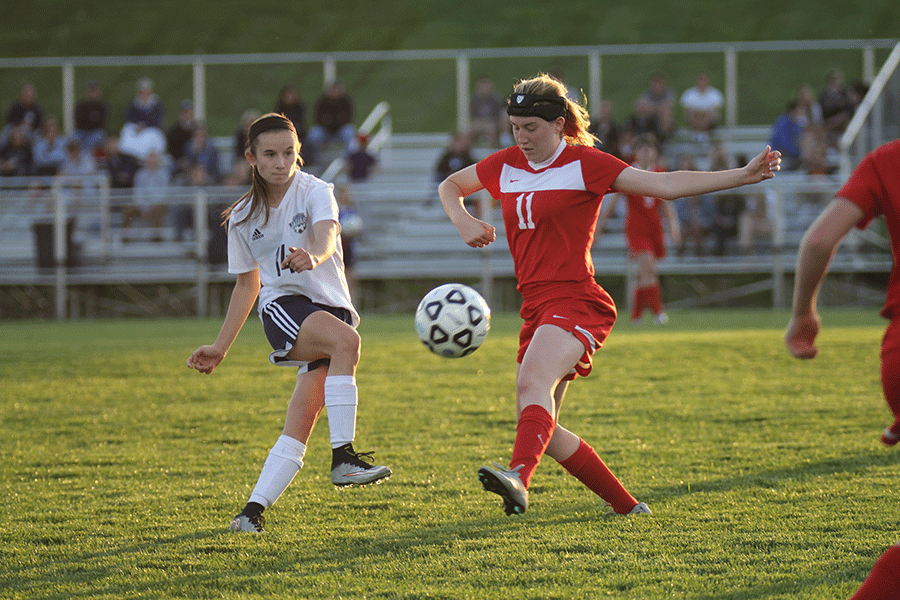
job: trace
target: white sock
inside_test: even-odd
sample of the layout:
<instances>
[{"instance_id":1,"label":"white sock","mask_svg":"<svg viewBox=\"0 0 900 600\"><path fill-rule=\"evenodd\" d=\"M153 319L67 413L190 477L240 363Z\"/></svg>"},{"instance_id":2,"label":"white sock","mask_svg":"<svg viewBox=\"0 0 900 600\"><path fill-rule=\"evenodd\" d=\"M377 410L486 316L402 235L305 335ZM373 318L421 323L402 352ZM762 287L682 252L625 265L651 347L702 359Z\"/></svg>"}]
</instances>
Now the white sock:
<instances>
[{"instance_id":1,"label":"white sock","mask_svg":"<svg viewBox=\"0 0 900 600\"><path fill-rule=\"evenodd\" d=\"M324 402L326 407L332 448L337 448L354 440L358 399L358 395L355 376L326 376L324 386Z\"/></svg>"},{"instance_id":2,"label":"white sock","mask_svg":"<svg viewBox=\"0 0 900 600\"><path fill-rule=\"evenodd\" d=\"M265 507L272 506L288 486L298 471L302 468L306 445L299 441L286 435L281 435L270 451L265 462L258 480L249 500Z\"/></svg>"}]
</instances>

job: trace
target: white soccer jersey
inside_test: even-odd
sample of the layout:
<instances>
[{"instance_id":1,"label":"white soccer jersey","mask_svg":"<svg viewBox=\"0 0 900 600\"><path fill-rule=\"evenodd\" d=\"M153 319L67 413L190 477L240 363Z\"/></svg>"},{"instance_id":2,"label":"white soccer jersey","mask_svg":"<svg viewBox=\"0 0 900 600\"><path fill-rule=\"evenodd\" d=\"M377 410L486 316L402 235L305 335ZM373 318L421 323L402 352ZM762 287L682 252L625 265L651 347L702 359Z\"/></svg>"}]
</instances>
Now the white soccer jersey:
<instances>
[{"instance_id":1,"label":"white soccer jersey","mask_svg":"<svg viewBox=\"0 0 900 600\"><path fill-rule=\"evenodd\" d=\"M298 169L288 190L278 207L270 208L268 222L263 211L237 226L249 212L249 202L244 202L233 211L229 220L228 239L229 272L237 274L259 269L261 284L258 307L260 315L267 304L279 297L287 295L302 295L317 303L348 309L352 314L354 328L358 324L360 318L351 301L344 270L340 236L336 240L337 252L313 269L296 273L280 266L291 247L309 249L313 238L313 224L325 220L332 220L339 223L337 204L333 194L334 186Z\"/></svg>"}]
</instances>

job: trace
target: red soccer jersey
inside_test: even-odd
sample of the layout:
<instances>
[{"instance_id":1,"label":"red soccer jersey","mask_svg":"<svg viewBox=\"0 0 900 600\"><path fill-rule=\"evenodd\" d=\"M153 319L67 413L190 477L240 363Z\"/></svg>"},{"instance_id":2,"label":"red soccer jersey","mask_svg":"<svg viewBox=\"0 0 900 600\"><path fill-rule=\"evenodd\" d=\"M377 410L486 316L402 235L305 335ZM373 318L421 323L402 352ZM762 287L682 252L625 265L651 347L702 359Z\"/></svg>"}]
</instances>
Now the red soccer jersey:
<instances>
[{"instance_id":1,"label":"red soccer jersey","mask_svg":"<svg viewBox=\"0 0 900 600\"><path fill-rule=\"evenodd\" d=\"M623 161L592 147L566 145L549 166L535 170L517 146L498 151L479 162L476 167L479 180L495 199L500 199L508 243L513 257L519 290L524 291L529 286L557 282L583 282L594 277L594 268L590 252L603 196L608 193L613 182L628 165Z\"/></svg>"},{"instance_id":2,"label":"red soccer jersey","mask_svg":"<svg viewBox=\"0 0 900 600\"><path fill-rule=\"evenodd\" d=\"M900 249L900 139L882 146L866 156L836 195L854 203L863 211L864 216L856 225L861 229L865 228L873 218L884 214L890 238L893 260L893 267L888 286L886 302L881 313L886 318L891 319L900 316Z\"/></svg>"},{"instance_id":3,"label":"red soccer jersey","mask_svg":"<svg viewBox=\"0 0 900 600\"><path fill-rule=\"evenodd\" d=\"M637 249L652 248L659 259L665 255L665 250L663 226L659 212L659 208L663 201L657 198L646 196L626 195L627 209L625 223L625 233L633 252Z\"/></svg>"}]
</instances>

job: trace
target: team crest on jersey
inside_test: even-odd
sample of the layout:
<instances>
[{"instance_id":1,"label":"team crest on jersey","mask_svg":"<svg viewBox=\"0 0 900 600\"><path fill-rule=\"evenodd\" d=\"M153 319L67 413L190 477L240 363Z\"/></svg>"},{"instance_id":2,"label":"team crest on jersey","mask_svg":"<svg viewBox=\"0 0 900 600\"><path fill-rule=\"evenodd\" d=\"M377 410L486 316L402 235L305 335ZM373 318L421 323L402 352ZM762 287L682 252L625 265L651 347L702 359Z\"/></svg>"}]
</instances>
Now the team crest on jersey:
<instances>
[{"instance_id":1,"label":"team crest on jersey","mask_svg":"<svg viewBox=\"0 0 900 600\"><path fill-rule=\"evenodd\" d=\"M307 219L307 215L304 213L298 213L291 219L290 225L291 229L297 233L303 233L307 228L308 224Z\"/></svg>"}]
</instances>

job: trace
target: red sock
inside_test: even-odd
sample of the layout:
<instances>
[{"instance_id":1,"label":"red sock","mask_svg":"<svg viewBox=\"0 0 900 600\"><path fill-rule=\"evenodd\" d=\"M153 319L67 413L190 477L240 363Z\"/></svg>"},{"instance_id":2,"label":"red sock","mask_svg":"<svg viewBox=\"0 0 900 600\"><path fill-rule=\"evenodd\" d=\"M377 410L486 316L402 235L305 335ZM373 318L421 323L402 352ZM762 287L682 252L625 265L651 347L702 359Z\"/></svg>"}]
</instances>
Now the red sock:
<instances>
[{"instance_id":1,"label":"red sock","mask_svg":"<svg viewBox=\"0 0 900 600\"><path fill-rule=\"evenodd\" d=\"M560 463L566 470L604 500L610 504L616 513L625 514L637 505L637 501L622 485L596 453L592 447L583 440L581 440L580 446L572 456Z\"/></svg>"},{"instance_id":2,"label":"red sock","mask_svg":"<svg viewBox=\"0 0 900 600\"><path fill-rule=\"evenodd\" d=\"M636 321L640 319L646 302L648 288L635 288L632 301L632 312L631 317L632 321Z\"/></svg>"},{"instance_id":3,"label":"red sock","mask_svg":"<svg viewBox=\"0 0 900 600\"><path fill-rule=\"evenodd\" d=\"M877 560L865 581L850 600L895 600L900 599L900 546L895 545L890 548Z\"/></svg>"},{"instance_id":4,"label":"red sock","mask_svg":"<svg viewBox=\"0 0 900 600\"><path fill-rule=\"evenodd\" d=\"M648 288L648 303L654 314L658 315L663 312L663 306L661 292L661 288L659 284L653 286Z\"/></svg>"},{"instance_id":5,"label":"red sock","mask_svg":"<svg viewBox=\"0 0 900 600\"><path fill-rule=\"evenodd\" d=\"M528 405L522 411L518 421L516 438L510 465L511 469L521 465L523 466L519 473L521 479L527 490L531 479L550 441L555 425L554 419L546 409L537 405Z\"/></svg>"}]
</instances>

